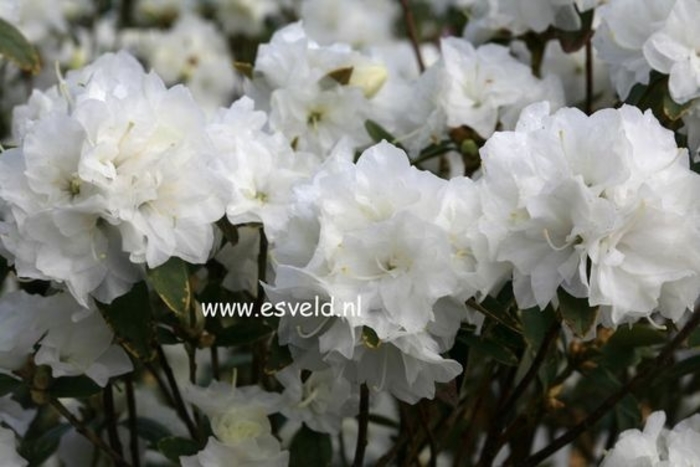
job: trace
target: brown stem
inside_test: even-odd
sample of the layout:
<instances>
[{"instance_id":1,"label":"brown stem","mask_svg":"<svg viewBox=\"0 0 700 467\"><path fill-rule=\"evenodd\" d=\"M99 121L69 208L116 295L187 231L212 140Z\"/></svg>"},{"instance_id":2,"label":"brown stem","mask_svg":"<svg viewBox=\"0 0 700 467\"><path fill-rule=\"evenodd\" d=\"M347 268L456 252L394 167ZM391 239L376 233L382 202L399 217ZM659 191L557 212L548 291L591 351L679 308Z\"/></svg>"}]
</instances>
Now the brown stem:
<instances>
[{"instance_id":1,"label":"brown stem","mask_svg":"<svg viewBox=\"0 0 700 467\"><path fill-rule=\"evenodd\" d=\"M507 398L503 404L499 404L498 415L495 419L488 433L484 448L478 466L490 466L502 446L504 440L498 436L509 413L514 407L516 403L535 379L541 366L544 362L552 344L558 336L561 326L559 321L555 321L547 332L540 346L530 367L511 394Z\"/></svg>"},{"instance_id":2,"label":"brown stem","mask_svg":"<svg viewBox=\"0 0 700 467\"><path fill-rule=\"evenodd\" d=\"M134 467L140 467L140 461L138 435L137 418L135 395L133 381L130 374L124 378L125 382L128 414L128 424L130 435L130 445L131 459Z\"/></svg>"},{"instance_id":3,"label":"brown stem","mask_svg":"<svg viewBox=\"0 0 700 467\"><path fill-rule=\"evenodd\" d=\"M128 467L130 466L121 455L104 442L95 432L88 428L67 409L58 399L52 398L50 404L74 427L76 431L82 435L92 444L97 448L109 455L119 467Z\"/></svg>"},{"instance_id":4,"label":"brown stem","mask_svg":"<svg viewBox=\"0 0 700 467\"><path fill-rule=\"evenodd\" d=\"M369 406L369 390L365 382L360 388L360 403L358 421L358 434L353 467L363 467L366 448L368 441Z\"/></svg>"},{"instance_id":5,"label":"brown stem","mask_svg":"<svg viewBox=\"0 0 700 467\"><path fill-rule=\"evenodd\" d=\"M105 411L106 425L110 447L122 457L122 449L117 430L117 417L114 402L113 388L112 383L108 383L103 394L103 402Z\"/></svg>"},{"instance_id":6,"label":"brown stem","mask_svg":"<svg viewBox=\"0 0 700 467\"><path fill-rule=\"evenodd\" d=\"M589 116L593 110L593 95L594 91L593 76L593 60L592 45L590 37L585 46L585 72L586 86L585 107L585 111Z\"/></svg>"},{"instance_id":7,"label":"brown stem","mask_svg":"<svg viewBox=\"0 0 700 467\"><path fill-rule=\"evenodd\" d=\"M197 428L190 417L183 399L173 372L162 348L159 344L157 347L157 354L171 390L176 411L186 426L191 437L196 440L199 439Z\"/></svg>"},{"instance_id":8,"label":"brown stem","mask_svg":"<svg viewBox=\"0 0 700 467\"><path fill-rule=\"evenodd\" d=\"M408 0L400 0L404 14L404 19L408 35L414 51L418 65L420 73L425 72L425 65L420 48L420 44L412 10Z\"/></svg>"}]
</instances>

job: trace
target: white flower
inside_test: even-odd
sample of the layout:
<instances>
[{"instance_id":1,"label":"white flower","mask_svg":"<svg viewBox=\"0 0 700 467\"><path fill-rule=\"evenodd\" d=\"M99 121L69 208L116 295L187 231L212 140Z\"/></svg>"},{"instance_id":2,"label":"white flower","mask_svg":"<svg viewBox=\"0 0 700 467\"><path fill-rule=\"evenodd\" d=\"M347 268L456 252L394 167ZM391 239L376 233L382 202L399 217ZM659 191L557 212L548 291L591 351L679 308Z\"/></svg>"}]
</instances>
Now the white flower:
<instances>
[{"instance_id":1,"label":"white flower","mask_svg":"<svg viewBox=\"0 0 700 467\"><path fill-rule=\"evenodd\" d=\"M205 118L187 90L181 87L167 89L155 74L146 74L134 58L123 52L118 54L107 54L83 70L69 73L65 81L43 93L36 91L27 105L16 110L13 126L18 148L8 152L0 161L2 168L0 194L10 212L0 236L7 250L13 255L18 275L64 283L83 306L88 304L88 294L105 303L126 292L140 277L139 269L133 263L147 263L149 267L156 267L175 255L195 264L206 261L213 243L213 223L224 215L223 193L212 172L213 150L205 133Z\"/></svg>"},{"instance_id":2,"label":"white flower","mask_svg":"<svg viewBox=\"0 0 700 467\"><path fill-rule=\"evenodd\" d=\"M220 467L226 465L234 465L238 467L286 467L289 463L289 451L280 451L279 443L272 435L268 437L246 439L234 445L229 445L219 442L215 437L209 437L207 444L203 450L193 456L187 456L179 457L182 467Z\"/></svg>"},{"instance_id":3,"label":"white flower","mask_svg":"<svg viewBox=\"0 0 700 467\"><path fill-rule=\"evenodd\" d=\"M227 192L227 217L232 224L241 224L251 222L262 222L271 240L287 221L287 211L293 186L310 175L319 162L315 157L307 153L293 151L281 134L264 131L267 120L264 112L253 110L253 101L245 97L235 102L228 110L220 110L207 127L207 132L211 139L217 156L215 164L216 170L222 176Z\"/></svg>"},{"instance_id":4,"label":"white flower","mask_svg":"<svg viewBox=\"0 0 700 467\"><path fill-rule=\"evenodd\" d=\"M197 406L209 417L213 434L217 438L211 437L205 449L194 456L183 458L183 465L211 467L232 463L245 466L278 466L286 465L288 453L280 450L280 444L271 433L271 426L267 416L280 410L280 395L266 392L256 386L235 387L231 385L214 381L208 388L200 388L192 385L184 386L183 393L185 399Z\"/></svg>"},{"instance_id":5,"label":"white flower","mask_svg":"<svg viewBox=\"0 0 700 467\"><path fill-rule=\"evenodd\" d=\"M348 43L359 48L388 42L394 37L393 28L399 12L398 4L389 0L374 1L364 0L303 0L299 8L300 18L304 24L309 36L321 44L331 44L337 42Z\"/></svg>"},{"instance_id":6,"label":"white flower","mask_svg":"<svg viewBox=\"0 0 700 467\"><path fill-rule=\"evenodd\" d=\"M672 133L662 128L650 112L643 114L636 108L625 106L618 110L602 110L589 117L575 109L563 109L549 117L548 106L543 104L526 108L515 132L496 133L483 148L484 175L481 181L485 215L481 225L495 259L514 263L514 292L521 308L546 306L555 296L559 285L575 296L588 298L591 305L603 305L606 311L604 320L609 326L647 316L658 308L664 316L677 320L693 305L700 285L700 250L686 247L698 233L698 213L692 202L700 189L700 177L688 170L686 152L677 148Z\"/></svg>"},{"instance_id":7,"label":"white flower","mask_svg":"<svg viewBox=\"0 0 700 467\"><path fill-rule=\"evenodd\" d=\"M21 457L17 452L17 443L14 432L8 428L0 427L0 456L3 460L3 464L7 467L24 467L29 465L28 461Z\"/></svg>"},{"instance_id":8,"label":"white flower","mask_svg":"<svg viewBox=\"0 0 700 467\"><path fill-rule=\"evenodd\" d=\"M196 100L206 108L212 110L230 103L236 83L236 79L231 65L232 61L225 39L212 23L206 21L193 14L188 14L180 17L170 30L162 31L153 29L128 31L124 33L123 41L147 61L169 86L184 81L188 86Z\"/></svg>"},{"instance_id":9,"label":"white flower","mask_svg":"<svg viewBox=\"0 0 700 467\"><path fill-rule=\"evenodd\" d=\"M50 311L43 313L43 317L47 322L47 333L40 342L40 346L35 356L35 362L40 365L47 365L52 368L53 377L87 375L100 386L104 387L111 377L127 373L134 369L130 359L121 347L113 343L114 333L98 312L91 312L85 316L81 316L86 310L78 305L70 295L58 294L46 298L44 306Z\"/></svg>"},{"instance_id":10,"label":"white flower","mask_svg":"<svg viewBox=\"0 0 700 467\"><path fill-rule=\"evenodd\" d=\"M662 73L669 74L669 91L675 101L683 103L700 96L700 57L697 52L700 48L700 35L694 26L693 19L700 15L700 3L696 0L677 0L663 26L652 35L644 45L644 56L652 67Z\"/></svg>"},{"instance_id":11,"label":"white flower","mask_svg":"<svg viewBox=\"0 0 700 467\"><path fill-rule=\"evenodd\" d=\"M673 466L691 466L698 465L700 458L697 448L697 444L700 440L700 416L695 415L680 422L670 430L663 428L667 417L663 411L652 412L647 419L643 432L636 429L627 430L621 433L613 449L607 453L600 467L612 467L632 465L643 465L652 467Z\"/></svg>"},{"instance_id":12,"label":"white flower","mask_svg":"<svg viewBox=\"0 0 700 467\"><path fill-rule=\"evenodd\" d=\"M300 23L294 23L277 31L268 44L262 44L258 51L252 80L246 82L246 94L253 98L258 108L269 111L271 127L285 135L289 144L297 150L308 151L325 158L339 141L345 137L355 148L371 143L363 123L372 116L372 100L386 80L386 74L382 65L342 44L320 46L308 38Z\"/></svg>"},{"instance_id":13,"label":"white flower","mask_svg":"<svg viewBox=\"0 0 700 467\"><path fill-rule=\"evenodd\" d=\"M446 38L441 41L444 66L444 75L440 102L447 116L447 123L451 128L465 125L472 128L485 138L492 134L500 120L508 129L513 127L521 109L530 103L541 100L550 100L555 108L563 104L563 92L560 82L553 76L542 82L533 76L529 67L521 63L511 56L507 48L497 45L485 45L475 49L469 42L454 38ZM528 89L528 93L524 96L522 89Z\"/></svg>"},{"instance_id":14,"label":"white flower","mask_svg":"<svg viewBox=\"0 0 700 467\"><path fill-rule=\"evenodd\" d=\"M625 100L635 83L647 84L652 67L645 56L646 43L653 34L662 27L676 0L613 0L601 6L598 10L601 22L594 35L593 42L599 58L608 65L612 82L621 98Z\"/></svg>"},{"instance_id":15,"label":"white flower","mask_svg":"<svg viewBox=\"0 0 700 467\"><path fill-rule=\"evenodd\" d=\"M530 30L537 32L543 32L551 25L566 30L577 30L580 26L580 20L574 4L574 0L533 0L526 2L515 0L469 0L470 19L467 24L464 35L469 41L482 43L498 30L506 29L514 35L520 35Z\"/></svg>"},{"instance_id":16,"label":"white flower","mask_svg":"<svg viewBox=\"0 0 700 467\"><path fill-rule=\"evenodd\" d=\"M265 25L265 20L279 14L287 0L212 0L217 12L216 17L221 23L225 32L230 35L241 34L251 36L259 35L264 31Z\"/></svg>"},{"instance_id":17,"label":"white flower","mask_svg":"<svg viewBox=\"0 0 700 467\"><path fill-rule=\"evenodd\" d=\"M276 379L285 387L282 395L284 403L281 413L289 419L303 422L314 431L335 434L340 430L343 417L356 415L358 411L358 399L357 392L348 381L330 369L312 372L303 382L300 370L291 366L275 374Z\"/></svg>"},{"instance_id":18,"label":"white flower","mask_svg":"<svg viewBox=\"0 0 700 467\"><path fill-rule=\"evenodd\" d=\"M21 368L26 362L36 343L46 331L48 325L45 316L49 302L45 299L37 295L30 295L22 291L17 291L3 295L0 301L0 367L4 370L15 370Z\"/></svg>"}]
</instances>

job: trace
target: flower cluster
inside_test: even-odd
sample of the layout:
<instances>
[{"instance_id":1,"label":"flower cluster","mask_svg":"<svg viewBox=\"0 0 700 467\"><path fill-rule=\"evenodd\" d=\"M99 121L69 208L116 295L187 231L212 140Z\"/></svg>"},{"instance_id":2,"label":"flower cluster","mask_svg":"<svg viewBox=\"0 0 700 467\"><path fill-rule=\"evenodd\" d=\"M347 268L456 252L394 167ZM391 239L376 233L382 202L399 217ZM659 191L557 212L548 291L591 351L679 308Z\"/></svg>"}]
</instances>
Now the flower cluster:
<instances>
[{"instance_id":1,"label":"flower cluster","mask_svg":"<svg viewBox=\"0 0 700 467\"><path fill-rule=\"evenodd\" d=\"M666 414L662 411L657 411L648 416L643 432L636 429L624 431L620 436L613 449L607 453L600 467L613 467L627 465L670 466L691 466L700 464L700 455L697 448L700 438L700 415L695 415L680 422L670 430L665 428Z\"/></svg>"},{"instance_id":2,"label":"flower cluster","mask_svg":"<svg viewBox=\"0 0 700 467\"><path fill-rule=\"evenodd\" d=\"M204 262L208 257L214 237L212 223L223 216L224 208L220 195L210 182L212 148L206 136L204 115L185 87L167 88L155 73L146 74L136 60L125 53L107 55L84 69L68 75L65 81L45 92L35 91L28 104L15 110L14 135L19 147L6 151L0 162L0 197L5 202L1 237L20 277L48 280L64 284L83 305L87 305L89 294L105 303L126 292L140 277L139 263L155 267L176 256L194 263Z\"/></svg>"}]
</instances>

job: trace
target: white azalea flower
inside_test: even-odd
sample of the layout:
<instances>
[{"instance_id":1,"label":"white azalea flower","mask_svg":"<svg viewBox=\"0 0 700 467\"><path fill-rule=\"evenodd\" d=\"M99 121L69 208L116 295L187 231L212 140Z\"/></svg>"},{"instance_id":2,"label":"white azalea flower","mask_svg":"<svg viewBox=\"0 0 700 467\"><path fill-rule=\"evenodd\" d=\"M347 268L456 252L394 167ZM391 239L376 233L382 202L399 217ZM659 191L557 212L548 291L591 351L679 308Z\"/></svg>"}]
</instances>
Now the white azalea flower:
<instances>
[{"instance_id":1,"label":"white azalea flower","mask_svg":"<svg viewBox=\"0 0 700 467\"><path fill-rule=\"evenodd\" d=\"M575 0L534 0L527 2L516 0L469 0L468 4L470 19L464 32L465 37L470 41L480 43L485 41L496 31L504 29L509 31L514 35L520 35L528 31L543 32L551 25L566 30L577 30L580 26L580 21L575 4Z\"/></svg>"},{"instance_id":2,"label":"white azalea flower","mask_svg":"<svg viewBox=\"0 0 700 467\"><path fill-rule=\"evenodd\" d=\"M252 97L260 109L269 111L271 127L285 135L289 144L298 150L312 152L324 159L342 138L349 140L353 147L360 147L371 142L363 123L372 115L372 98L379 90L386 79L386 73L382 65L342 44L321 46L309 39L300 23L294 23L277 31L268 44L262 44L258 51L252 80L246 82L246 94Z\"/></svg>"},{"instance_id":3,"label":"white azalea flower","mask_svg":"<svg viewBox=\"0 0 700 467\"><path fill-rule=\"evenodd\" d=\"M213 151L206 135L204 117L187 90L181 87L167 89L155 74L146 74L134 58L123 52L104 56L83 70L69 73L65 81L43 93L36 90L26 107L17 109L13 126L18 148L8 152L1 160L3 181L0 193L10 213L0 237L13 258L19 276L54 281L65 284L82 305L88 305L88 295L106 303L127 291L140 278L140 269L134 263L145 263L155 268L174 255L193 263L201 263L207 260L214 239L212 223L224 215L223 190L216 185L212 170Z\"/></svg>"},{"instance_id":4,"label":"white azalea flower","mask_svg":"<svg viewBox=\"0 0 700 467\"><path fill-rule=\"evenodd\" d=\"M206 127L217 155L216 165L217 171L223 179L228 193L227 216L231 224L241 224L251 222L262 222L271 240L286 222L288 216L287 212L293 186L310 175L319 162L313 155L301 152L294 152L281 134L268 132L264 129L267 119L264 112L253 110L253 100L243 97L226 110L221 110Z\"/></svg>"},{"instance_id":5,"label":"white azalea flower","mask_svg":"<svg viewBox=\"0 0 700 467\"><path fill-rule=\"evenodd\" d=\"M288 419L305 423L311 430L332 434L337 434L341 427L343 417L354 416L358 411L358 397L356 389L351 386L350 382L330 369L312 372L303 382L301 371L292 365L274 375L285 388L282 395L284 404L281 413Z\"/></svg>"},{"instance_id":6,"label":"white azalea flower","mask_svg":"<svg viewBox=\"0 0 700 467\"><path fill-rule=\"evenodd\" d=\"M87 316L75 318L77 314L83 314L86 310L80 307L69 294L59 294L44 298L48 302L43 306L50 307L50 311L43 313L43 318L48 322L47 331L34 358L37 364L51 366L53 377L87 375L103 388L111 377L127 373L134 369L130 359L121 347L113 343L114 333L98 312L91 312Z\"/></svg>"},{"instance_id":7,"label":"white azalea flower","mask_svg":"<svg viewBox=\"0 0 700 467\"><path fill-rule=\"evenodd\" d=\"M601 23L594 35L593 42L599 58L608 65L612 82L620 97L625 100L635 83L648 84L652 66L645 56L646 43L653 34L661 28L677 0L611 0L598 9Z\"/></svg>"},{"instance_id":8,"label":"white azalea flower","mask_svg":"<svg viewBox=\"0 0 700 467\"><path fill-rule=\"evenodd\" d=\"M669 91L675 101L683 103L700 96L700 58L697 52L700 48L700 35L694 27L693 19L700 15L700 3L696 0L677 0L663 26L652 35L644 45L644 55L653 69L669 75Z\"/></svg>"},{"instance_id":9,"label":"white azalea flower","mask_svg":"<svg viewBox=\"0 0 700 467\"><path fill-rule=\"evenodd\" d=\"M128 31L124 32L122 42L146 60L168 85L185 82L198 102L207 109L212 111L223 105L229 105L234 92L236 83L232 62L225 39L212 23L206 21L193 14L188 14L180 17L170 30L162 31L153 29Z\"/></svg>"},{"instance_id":10,"label":"white azalea flower","mask_svg":"<svg viewBox=\"0 0 700 467\"><path fill-rule=\"evenodd\" d=\"M389 0L372 1L366 0L303 0L299 8L300 18L303 22L310 37L321 44L330 44L338 42L344 42L359 48L389 42L394 36L393 32L394 24L398 16L399 8L397 4Z\"/></svg>"},{"instance_id":11,"label":"white azalea flower","mask_svg":"<svg viewBox=\"0 0 700 467\"><path fill-rule=\"evenodd\" d=\"M17 452L17 443L14 432L8 428L0 427L0 456L3 460L3 465L10 467L24 467L30 464L29 462L20 456Z\"/></svg>"},{"instance_id":12,"label":"white azalea flower","mask_svg":"<svg viewBox=\"0 0 700 467\"><path fill-rule=\"evenodd\" d=\"M662 411L655 411L647 419L643 431L632 429L622 432L613 449L607 453L600 467L613 467L627 465L642 465L654 467L671 466L689 466L697 465L700 461L700 456L697 449L697 444L700 440L700 416L695 415L680 422L670 430L665 428L666 414Z\"/></svg>"},{"instance_id":13,"label":"white azalea flower","mask_svg":"<svg viewBox=\"0 0 700 467\"><path fill-rule=\"evenodd\" d=\"M484 175L481 181L485 215L480 226L489 240L491 254L499 260L514 264L514 290L520 306L526 308L537 305L542 308L555 298L557 288L561 286L574 296L588 298L591 305L604 305L606 325L647 317L658 308L664 316L677 320L693 305L700 285L700 250L686 247L698 233L698 212L691 202L700 192L700 177L688 170L686 152L677 148L672 133L662 128L650 112L643 114L636 108L625 106L618 110L602 110L589 117L575 109L563 109L550 116L547 104L539 104L525 110L515 132L496 133L483 148Z\"/></svg>"},{"instance_id":14,"label":"white azalea flower","mask_svg":"<svg viewBox=\"0 0 700 467\"><path fill-rule=\"evenodd\" d=\"M235 387L231 385L214 381L208 388L201 388L191 385L184 386L183 393L185 399L197 406L209 417L213 434L204 450L193 456L182 458L183 465L210 467L232 463L248 466L286 465L288 458L288 452L280 450L280 444L272 434L268 415L279 411L281 404L280 394L266 392L256 386Z\"/></svg>"}]
</instances>

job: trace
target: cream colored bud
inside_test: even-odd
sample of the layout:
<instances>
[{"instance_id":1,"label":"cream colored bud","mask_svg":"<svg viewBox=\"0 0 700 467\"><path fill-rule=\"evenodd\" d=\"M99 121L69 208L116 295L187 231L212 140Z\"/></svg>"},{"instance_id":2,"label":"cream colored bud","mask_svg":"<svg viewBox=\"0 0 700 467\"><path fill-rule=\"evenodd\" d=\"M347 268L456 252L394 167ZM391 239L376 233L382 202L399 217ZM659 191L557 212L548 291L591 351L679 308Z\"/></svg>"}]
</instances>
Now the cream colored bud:
<instances>
[{"instance_id":1,"label":"cream colored bud","mask_svg":"<svg viewBox=\"0 0 700 467\"><path fill-rule=\"evenodd\" d=\"M379 92L386 81L388 77L388 71L384 65L360 65L353 68L352 74L348 83L349 85L358 87L362 89L366 98L371 98Z\"/></svg>"}]
</instances>

